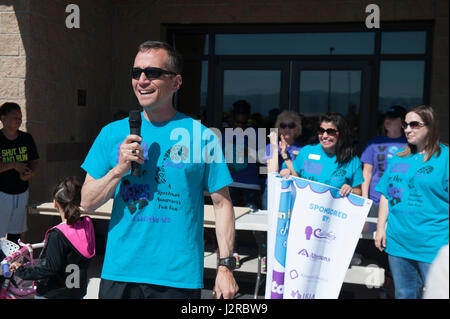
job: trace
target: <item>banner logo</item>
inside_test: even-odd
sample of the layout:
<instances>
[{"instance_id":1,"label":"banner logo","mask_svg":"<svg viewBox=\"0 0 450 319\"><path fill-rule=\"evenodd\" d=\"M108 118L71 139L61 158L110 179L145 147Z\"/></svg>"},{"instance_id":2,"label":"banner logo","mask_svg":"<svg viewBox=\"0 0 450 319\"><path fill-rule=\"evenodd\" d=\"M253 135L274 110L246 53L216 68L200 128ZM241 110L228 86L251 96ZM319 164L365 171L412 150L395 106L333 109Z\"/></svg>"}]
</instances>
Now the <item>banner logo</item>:
<instances>
[{"instance_id":1,"label":"banner logo","mask_svg":"<svg viewBox=\"0 0 450 319\"><path fill-rule=\"evenodd\" d=\"M313 229L311 226L306 226L305 231L305 236L308 241L312 238L328 240L332 241L336 239L336 236L330 231L324 231L320 228Z\"/></svg>"},{"instance_id":2,"label":"banner logo","mask_svg":"<svg viewBox=\"0 0 450 319\"><path fill-rule=\"evenodd\" d=\"M313 252L312 253L307 251L306 249L301 249L298 253L298 255L301 255L314 261L330 262L332 260L328 257L324 256L322 256Z\"/></svg>"}]
</instances>

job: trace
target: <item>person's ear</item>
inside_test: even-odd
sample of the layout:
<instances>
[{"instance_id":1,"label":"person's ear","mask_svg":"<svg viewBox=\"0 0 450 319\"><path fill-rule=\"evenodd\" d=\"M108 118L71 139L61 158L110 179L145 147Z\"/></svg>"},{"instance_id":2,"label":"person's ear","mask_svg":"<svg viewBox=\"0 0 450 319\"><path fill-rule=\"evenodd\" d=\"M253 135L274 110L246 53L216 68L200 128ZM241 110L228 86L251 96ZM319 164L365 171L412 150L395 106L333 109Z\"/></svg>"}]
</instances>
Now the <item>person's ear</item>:
<instances>
[{"instance_id":1,"label":"person's ear","mask_svg":"<svg viewBox=\"0 0 450 319\"><path fill-rule=\"evenodd\" d=\"M179 74L175 76L173 83L173 91L176 92L179 90L182 84L182 76Z\"/></svg>"},{"instance_id":2,"label":"person's ear","mask_svg":"<svg viewBox=\"0 0 450 319\"><path fill-rule=\"evenodd\" d=\"M61 207L55 199L52 201L54 202L54 206L57 210L61 210L62 208Z\"/></svg>"}]
</instances>

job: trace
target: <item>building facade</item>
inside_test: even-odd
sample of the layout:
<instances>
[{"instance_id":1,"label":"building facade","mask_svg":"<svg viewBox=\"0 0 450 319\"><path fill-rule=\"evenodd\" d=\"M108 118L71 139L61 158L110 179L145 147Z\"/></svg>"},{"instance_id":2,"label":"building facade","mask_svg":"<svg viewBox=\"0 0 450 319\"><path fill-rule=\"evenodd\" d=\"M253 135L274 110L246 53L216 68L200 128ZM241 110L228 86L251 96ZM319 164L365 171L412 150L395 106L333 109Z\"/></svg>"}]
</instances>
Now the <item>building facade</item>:
<instances>
[{"instance_id":1,"label":"building facade","mask_svg":"<svg viewBox=\"0 0 450 319\"><path fill-rule=\"evenodd\" d=\"M312 125L319 114L329 110L341 112L351 121L360 150L366 141L377 133L378 118L390 105L399 104L408 108L427 103L435 107L441 119L440 137L445 142L449 141L448 50L448 0L379 0L374 3L379 8L380 28L369 28L365 21L376 12L367 10L368 1L352 0L270 0L164 0L94 0L0 0L0 102L15 101L21 105L24 119L22 129L33 134L39 150L41 167L39 174L31 184L30 202L49 201L52 187L64 176L75 175L84 178L80 165L101 127L113 120L116 113L138 108L137 101L131 88L130 69L139 44L148 39L169 41L185 56L182 88L174 100L178 109L201 120L207 125L221 128L226 123L234 100L245 99L250 103L254 125L269 128L274 122L273 114L285 109L293 109L303 114L305 126ZM80 12L70 10L69 4L75 4ZM79 26L72 24L79 17Z\"/></svg>"}]
</instances>

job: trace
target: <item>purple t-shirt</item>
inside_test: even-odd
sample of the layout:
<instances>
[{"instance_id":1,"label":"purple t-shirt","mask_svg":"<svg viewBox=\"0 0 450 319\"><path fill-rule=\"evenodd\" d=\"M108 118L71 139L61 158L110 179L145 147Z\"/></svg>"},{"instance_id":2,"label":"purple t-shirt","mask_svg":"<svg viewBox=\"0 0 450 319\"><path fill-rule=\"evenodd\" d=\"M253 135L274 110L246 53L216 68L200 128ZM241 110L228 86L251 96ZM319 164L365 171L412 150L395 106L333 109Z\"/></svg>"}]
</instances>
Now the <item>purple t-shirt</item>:
<instances>
[{"instance_id":1,"label":"purple t-shirt","mask_svg":"<svg viewBox=\"0 0 450 319\"><path fill-rule=\"evenodd\" d=\"M387 167L389 160L402 148L408 143L405 137L391 138L384 136L379 136L369 141L360 158L362 163L373 165L372 177L369 189L369 198L373 200L374 204L379 205L379 201L381 194L374 189Z\"/></svg>"}]
</instances>

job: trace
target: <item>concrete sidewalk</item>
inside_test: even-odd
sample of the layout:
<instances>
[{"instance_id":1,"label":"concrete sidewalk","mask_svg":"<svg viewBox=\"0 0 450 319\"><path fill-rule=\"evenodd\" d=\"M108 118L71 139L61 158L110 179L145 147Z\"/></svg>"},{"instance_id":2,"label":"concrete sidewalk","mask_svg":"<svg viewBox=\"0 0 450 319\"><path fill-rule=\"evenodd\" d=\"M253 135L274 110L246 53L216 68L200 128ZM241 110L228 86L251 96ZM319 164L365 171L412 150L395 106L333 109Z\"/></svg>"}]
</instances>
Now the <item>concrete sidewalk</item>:
<instances>
[{"instance_id":1,"label":"concrete sidewalk","mask_svg":"<svg viewBox=\"0 0 450 319\"><path fill-rule=\"evenodd\" d=\"M98 294L100 282L101 268L102 270L103 260L104 255L96 255L91 262L88 269L88 282L87 293L84 298L85 299L98 299Z\"/></svg>"}]
</instances>

